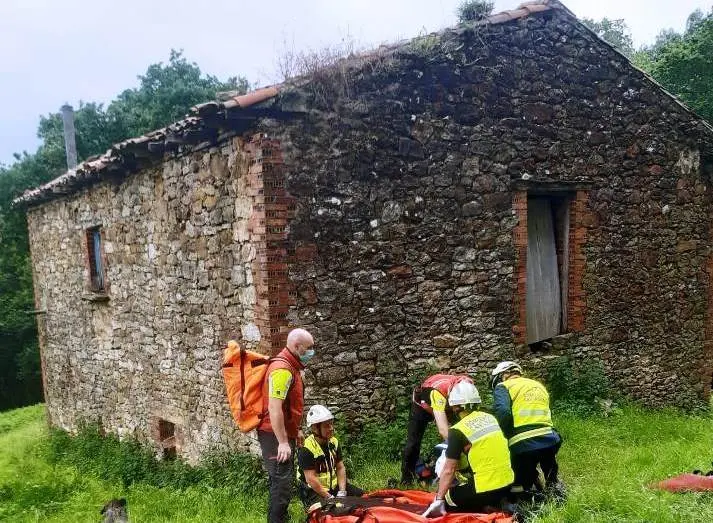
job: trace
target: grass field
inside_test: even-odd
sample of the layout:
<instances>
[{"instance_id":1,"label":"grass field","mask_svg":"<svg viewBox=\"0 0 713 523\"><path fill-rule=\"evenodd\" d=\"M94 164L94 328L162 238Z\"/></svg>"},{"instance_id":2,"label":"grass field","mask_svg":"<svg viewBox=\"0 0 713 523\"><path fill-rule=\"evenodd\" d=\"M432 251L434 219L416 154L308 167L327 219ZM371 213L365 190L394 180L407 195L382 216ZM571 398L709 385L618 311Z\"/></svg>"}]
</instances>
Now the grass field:
<instances>
[{"instance_id":1,"label":"grass field","mask_svg":"<svg viewBox=\"0 0 713 523\"><path fill-rule=\"evenodd\" d=\"M546 507L535 521L542 523L563 522L690 522L713 521L713 495L661 493L646 487L652 482L681 472L710 468L713 457L713 419L710 415L688 416L672 411L653 412L627 406L620 415L608 418L583 418L560 416L555 420L565 441L560 454L561 474L569 489L569 500L562 507ZM197 485L184 488L166 487L162 488L139 481L125 487L122 483L98 479L95 475L78 470L75 466L48 460L49 438L42 405L0 413L0 521L99 522L99 509L111 497L127 497L131 522L193 521L198 522L232 521L247 522L264 522L265 496L251 493L236 496L235 489ZM353 471L354 483L369 489L383 487L387 478L398 476L398 463L389 461L369 463ZM294 502L291 509L294 521L301 521L301 507Z\"/></svg>"}]
</instances>

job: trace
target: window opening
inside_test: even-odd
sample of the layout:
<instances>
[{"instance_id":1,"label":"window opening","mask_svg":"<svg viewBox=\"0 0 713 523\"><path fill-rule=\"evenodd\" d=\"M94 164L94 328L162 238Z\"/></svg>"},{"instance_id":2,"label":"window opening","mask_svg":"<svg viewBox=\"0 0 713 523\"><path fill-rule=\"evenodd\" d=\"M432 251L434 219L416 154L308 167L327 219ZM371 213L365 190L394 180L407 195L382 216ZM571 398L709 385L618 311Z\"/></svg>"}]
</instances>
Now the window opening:
<instances>
[{"instance_id":1,"label":"window opening","mask_svg":"<svg viewBox=\"0 0 713 523\"><path fill-rule=\"evenodd\" d=\"M172 459L176 458L176 447L175 428L175 424L163 419L159 419L159 437L162 450L162 455L163 459Z\"/></svg>"},{"instance_id":2,"label":"window opening","mask_svg":"<svg viewBox=\"0 0 713 523\"><path fill-rule=\"evenodd\" d=\"M90 285L92 290L96 292L101 292L105 291L104 273L103 266L103 258L102 260L103 251L101 233L100 227L94 227L87 230L86 235L89 261L90 279Z\"/></svg>"}]
</instances>

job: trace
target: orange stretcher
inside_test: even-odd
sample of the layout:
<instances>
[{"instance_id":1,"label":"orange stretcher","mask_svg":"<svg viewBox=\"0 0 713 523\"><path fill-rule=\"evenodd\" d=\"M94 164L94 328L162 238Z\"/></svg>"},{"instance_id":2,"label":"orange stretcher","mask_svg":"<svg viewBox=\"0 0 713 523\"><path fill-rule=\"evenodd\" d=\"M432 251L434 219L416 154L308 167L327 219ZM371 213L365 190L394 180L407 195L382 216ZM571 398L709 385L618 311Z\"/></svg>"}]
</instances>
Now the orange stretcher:
<instances>
[{"instance_id":1,"label":"orange stretcher","mask_svg":"<svg viewBox=\"0 0 713 523\"><path fill-rule=\"evenodd\" d=\"M335 498L323 503L309 514L309 523L513 523L513 518L502 512L485 514L473 513L449 513L443 516L424 519L421 515L433 501L436 493L413 490L377 490L369 493L360 498L355 497Z\"/></svg>"}]
</instances>

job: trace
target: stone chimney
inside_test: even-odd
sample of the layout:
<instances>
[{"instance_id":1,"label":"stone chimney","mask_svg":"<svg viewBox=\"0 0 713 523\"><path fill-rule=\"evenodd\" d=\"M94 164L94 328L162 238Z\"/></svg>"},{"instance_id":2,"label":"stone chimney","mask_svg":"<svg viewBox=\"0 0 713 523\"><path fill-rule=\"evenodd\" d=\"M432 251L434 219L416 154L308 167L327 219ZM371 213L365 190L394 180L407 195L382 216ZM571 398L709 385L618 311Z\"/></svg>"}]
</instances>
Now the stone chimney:
<instances>
[{"instance_id":1,"label":"stone chimney","mask_svg":"<svg viewBox=\"0 0 713 523\"><path fill-rule=\"evenodd\" d=\"M66 104L61 107L66 155L67 167L69 170L74 169L77 165L77 160L76 143L74 121L74 113L71 105Z\"/></svg>"}]
</instances>

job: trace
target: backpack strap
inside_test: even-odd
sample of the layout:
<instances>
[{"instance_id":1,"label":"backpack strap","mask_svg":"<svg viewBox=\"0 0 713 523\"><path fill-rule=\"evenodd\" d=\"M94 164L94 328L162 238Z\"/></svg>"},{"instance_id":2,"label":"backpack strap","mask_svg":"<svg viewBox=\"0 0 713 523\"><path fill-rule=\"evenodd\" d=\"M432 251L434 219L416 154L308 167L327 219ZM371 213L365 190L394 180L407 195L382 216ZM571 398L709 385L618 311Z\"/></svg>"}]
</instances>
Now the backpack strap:
<instances>
[{"instance_id":1,"label":"backpack strap","mask_svg":"<svg viewBox=\"0 0 713 523\"><path fill-rule=\"evenodd\" d=\"M240 374L241 382L242 386L240 394L240 410L242 413L245 409L244 399L245 387L245 379L244 366L246 355L245 349L241 347L240 350L240 364L239 366L240 370Z\"/></svg>"}]
</instances>

